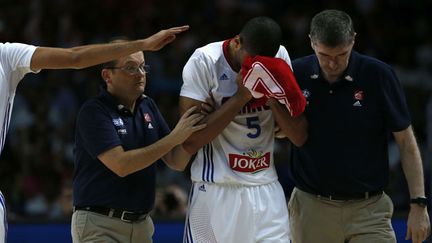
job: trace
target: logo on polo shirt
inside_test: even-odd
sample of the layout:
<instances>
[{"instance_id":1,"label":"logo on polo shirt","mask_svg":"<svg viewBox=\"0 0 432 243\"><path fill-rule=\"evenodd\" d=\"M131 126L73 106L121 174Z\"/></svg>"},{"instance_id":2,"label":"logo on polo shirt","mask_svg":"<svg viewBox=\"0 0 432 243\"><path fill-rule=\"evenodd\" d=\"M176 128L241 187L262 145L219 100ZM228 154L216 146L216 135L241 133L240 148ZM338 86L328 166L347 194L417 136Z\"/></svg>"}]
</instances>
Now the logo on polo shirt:
<instances>
[{"instance_id":1,"label":"logo on polo shirt","mask_svg":"<svg viewBox=\"0 0 432 243\"><path fill-rule=\"evenodd\" d=\"M364 92L361 90L356 90L353 97L355 101L353 105L353 106L360 107L362 106L361 102L364 98Z\"/></svg>"},{"instance_id":2,"label":"logo on polo shirt","mask_svg":"<svg viewBox=\"0 0 432 243\"><path fill-rule=\"evenodd\" d=\"M112 120L112 121L115 127L116 126L124 126L124 122L123 121L121 118L115 118L113 119Z\"/></svg>"},{"instance_id":3,"label":"logo on polo shirt","mask_svg":"<svg viewBox=\"0 0 432 243\"><path fill-rule=\"evenodd\" d=\"M364 99L364 92L361 90L356 90L354 93L354 98L355 100L359 100L360 101Z\"/></svg>"},{"instance_id":4,"label":"logo on polo shirt","mask_svg":"<svg viewBox=\"0 0 432 243\"><path fill-rule=\"evenodd\" d=\"M144 121L149 124L147 126L148 129L152 129L154 128L151 122L152 121L151 117L149 113L144 113L143 118L144 116Z\"/></svg>"},{"instance_id":5,"label":"logo on polo shirt","mask_svg":"<svg viewBox=\"0 0 432 243\"><path fill-rule=\"evenodd\" d=\"M123 128L121 129L119 129L117 130L118 134L124 135L127 134L127 130Z\"/></svg>"},{"instance_id":6,"label":"logo on polo shirt","mask_svg":"<svg viewBox=\"0 0 432 243\"><path fill-rule=\"evenodd\" d=\"M311 92L307 89L303 89L305 90L302 90L303 96L305 97L306 101L306 105L309 105L309 97L311 96Z\"/></svg>"},{"instance_id":7,"label":"logo on polo shirt","mask_svg":"<svg viewBox=\"0 0 432 243\"><path fill-rule=\"evenodd\" d=\"M112 121L114 125L117 130L117 132L119 135L123 135L127 134L127 130L124 127L124 123L122 119L120 118L116 118L112 119Z\"/></svg>"},{"instance_id":8,"label":"logo on polo shirt","mask_svg":"<svg viewBox=\"0 0 432 243\"><path fill-rule=\"evenodd\" d=\"M304 97L307 99L310 97L311 93L308 89L304 89L302 92Z\"/></svg>"},{"instance_id":9,"label":"logo on polo shirt","mask_svg":"<svg viewBox=\"0 0 432 243\"><path fill-rule=\"evenodd\" d=\"M152 121L151 117L148 113L144 113L144 118L145 122L151 122Z\"/></svg>"}]
</instances>

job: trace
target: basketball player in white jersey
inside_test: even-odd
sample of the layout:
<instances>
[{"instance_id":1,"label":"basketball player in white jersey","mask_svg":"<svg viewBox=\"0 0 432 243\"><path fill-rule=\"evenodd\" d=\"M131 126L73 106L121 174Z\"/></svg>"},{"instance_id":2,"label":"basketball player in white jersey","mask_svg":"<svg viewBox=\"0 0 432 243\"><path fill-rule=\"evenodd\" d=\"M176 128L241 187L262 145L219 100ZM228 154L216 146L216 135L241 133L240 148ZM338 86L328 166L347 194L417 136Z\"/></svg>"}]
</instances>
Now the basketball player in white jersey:
<instances>
[{"instance_id":1,"label":"basketball player in white jersey","mask_svg":"<svg viewBox=\"0 0 432 243\"><path fill-rule=\"evenodd\" d=\"M39 47L18 43L0 43L0 144L0 152L3 149L11 115L15 93L17 86L24 75L30 72L36 73L43 69L62 69L66 68L75 69L79 69L107 62L140 51L155 51L160 49L175 39L176 35L188 29L188 26L181 26L163 30L145 39L127 42L89 45L71 48L61 48ZM7 223L5 201L3 196L0 190L0 243L6 242L7 230Z\"/></svg>"},{"instance_id":2,"label":"basketball player in white jersey","mask_svg":"<svg viewBox=\"0 0 432 243\"><path fill-rule=\"evenodd\" d=\"M183 84L180 95L180 108L182 113L192 106L199 106L212 94L215 101L215 111L206 118L207 128L193 134L183 145L188 152L196 155L191 166L191 175L193 183L191 191L183 241L187 243L198 242L248 243L257 242L289 242L289 226L285 195L278 180L273 161L274 131L276 123L296 146L301 146L307 138L307 122L303 115L293 118L285 107L272 98L268 100L267 105L253 108L248 103L252 97L250 92L241 83L240 69L245 55L257 55L283 58L290 66L291 62L286 49L281 44L281 30L276 22L266 17L256 17L247 22L240 34L229 40L209 44L196 50L185 65L183 72Z\"/></svg>"}]
</instances>

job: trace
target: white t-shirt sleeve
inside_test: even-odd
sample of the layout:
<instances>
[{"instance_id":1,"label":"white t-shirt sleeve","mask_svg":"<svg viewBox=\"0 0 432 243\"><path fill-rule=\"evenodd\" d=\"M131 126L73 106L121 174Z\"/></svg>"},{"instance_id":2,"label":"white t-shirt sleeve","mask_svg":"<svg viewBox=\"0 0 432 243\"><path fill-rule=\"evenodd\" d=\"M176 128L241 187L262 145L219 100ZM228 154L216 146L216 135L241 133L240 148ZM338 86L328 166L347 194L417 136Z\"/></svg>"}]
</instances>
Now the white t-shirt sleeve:
<instances>
[{"instance_id":1,"label":"white t-shirt sleeve","mask_svg":"<svg viewBox=\"0 0 432 243\"><path fill-rule=\"evenodd\" d=\"M5 43L2 47L1 59L4 65L10 69L11 73L10 81L11 81L13 86L17 86L19 82L27 73L32 72L36 73L39 71L33 72L30 67L32 57L37 47L30 45L18 43Z\"/></svg>"},{"instance_id":2,"label":"white t-shirt sleeve","mask_svg":"<svg viewBox=\"0 0 432 243\"><path fill-rule=\"evenodd\" d=\"M205 102L206 98L209 97L209 93L211 90L211 86L210 82L211 78L210 76L209 67L203 58L203 53L197 50L196 50L190 58L184 67L183 72L183 84L180 92L180 96L186 97Z\"/></svg>"},{"instance_id":3,"label":"white t-shirt sleeve","mask_svg":"<svg viewBox=\"0 0 432 243\"><path fill-rule=\"evenodd\" d=\"M288 65L292 68L291 60L289 55L288 52L285 47L281 45L277 54L276 53L276 57L280 58L286 61Z\"/></svg>"}]
</instances>

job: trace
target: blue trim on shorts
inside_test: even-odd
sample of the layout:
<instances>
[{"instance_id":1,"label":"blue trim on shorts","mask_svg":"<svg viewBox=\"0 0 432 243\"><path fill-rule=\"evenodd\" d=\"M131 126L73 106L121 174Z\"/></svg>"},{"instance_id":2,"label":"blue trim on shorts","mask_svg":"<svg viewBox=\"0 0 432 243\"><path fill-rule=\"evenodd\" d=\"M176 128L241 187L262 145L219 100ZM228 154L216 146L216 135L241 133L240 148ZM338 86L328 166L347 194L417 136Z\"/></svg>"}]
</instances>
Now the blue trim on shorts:
<instances>
[{"instance_id":1,"label":"blue trim on shorts","mask_svg":"<svg viewBox=\"0 0 432 243\"><path fill-rule=\"evenodd\" d=\"M193 243L193 240L191 231L190 227L189 212L188 213L186 220L185 228L184 232L183 241L185 243ZM192 184L189 199L189 207L190 205L194 194L194 190L195 184ZM190 210L190 207L189 208Z\"/></svg>"}]
</instances>

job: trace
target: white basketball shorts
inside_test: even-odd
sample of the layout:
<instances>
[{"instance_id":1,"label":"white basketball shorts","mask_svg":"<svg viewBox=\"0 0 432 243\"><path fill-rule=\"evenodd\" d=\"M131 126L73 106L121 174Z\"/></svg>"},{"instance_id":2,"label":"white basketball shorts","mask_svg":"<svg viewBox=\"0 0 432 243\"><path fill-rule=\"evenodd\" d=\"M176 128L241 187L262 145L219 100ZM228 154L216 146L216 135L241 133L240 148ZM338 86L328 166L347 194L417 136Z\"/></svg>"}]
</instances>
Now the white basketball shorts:
<instances>
[{"instance_id":1,"label":"white basketball shorts","mask_svg":"<svg viewBox=\"0 0 432 243\"><path fill-rule=\"evenodd\" d=\"M183 243L200 243L204 242L209 243L253 243L258 242L262 243L273 242L289 242L289 223L287 207L285 196L281 184L277 181L269 184L256 186L242 186L209 184L198 182L193 183L189 198L189 202L188 215L186 219Z\"/></svg>"}]
</instances>

